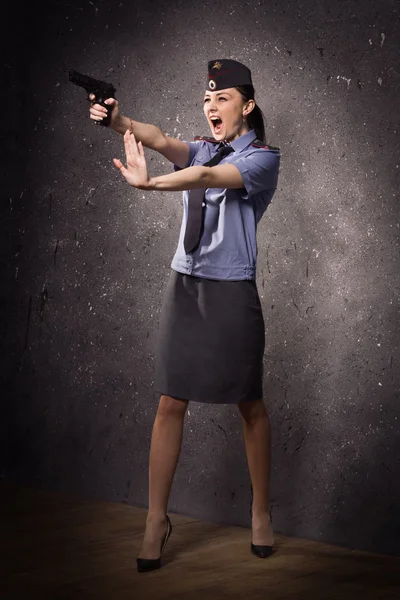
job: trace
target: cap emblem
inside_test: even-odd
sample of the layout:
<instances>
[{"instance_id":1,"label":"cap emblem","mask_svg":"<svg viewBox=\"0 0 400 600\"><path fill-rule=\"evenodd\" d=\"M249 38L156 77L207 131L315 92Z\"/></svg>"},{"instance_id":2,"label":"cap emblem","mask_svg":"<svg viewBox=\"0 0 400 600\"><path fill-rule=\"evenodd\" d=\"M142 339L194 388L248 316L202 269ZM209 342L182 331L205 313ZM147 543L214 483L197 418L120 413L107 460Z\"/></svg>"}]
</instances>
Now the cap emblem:
<instances>
[{"instance_id":1,"label":"cap emblem","mask_svg":"<svg viewBox=\"0 0 400 600\"><path fill-rule=\"evenodd\" d=\"M223 67L222 66L221 62L217 61L216 61L213 66L212 68L215 69L219 70Z\"/></svg>"},{"instance_id":2,"label":"cap emblem","mask_svg":"<svg viewBox=\"0 0 400 600\"><path fill-rule=\"evenodd\" d=\"M211 90L215 90L216 86L216 82L215 81L211 79L209 82L209 87Z\"/></svg>"}]
</instances>

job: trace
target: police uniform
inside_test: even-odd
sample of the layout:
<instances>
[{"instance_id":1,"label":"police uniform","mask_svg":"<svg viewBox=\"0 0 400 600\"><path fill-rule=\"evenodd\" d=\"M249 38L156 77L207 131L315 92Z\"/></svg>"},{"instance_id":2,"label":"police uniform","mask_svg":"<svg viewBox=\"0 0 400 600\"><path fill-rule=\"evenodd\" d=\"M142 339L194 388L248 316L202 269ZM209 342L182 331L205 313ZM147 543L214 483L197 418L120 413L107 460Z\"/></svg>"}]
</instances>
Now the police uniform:
<instances>
[{"instance_id":1,"label":"police uniform","mask_svg":"<svg viewBox=\"0 0 400 600\"><path fill-rule=\"evenodd\" d=\"M233 163L240 171L244 184L242 189L206 189L203 200L201 236L195 249L189 252L185 250L185 237L191 205L191 192L183 192L183 215L178 245L171 264L172 269L161 311L156 360L155 390L159 393L186 400L208 403L229 404L262 398L262 386L264 343L264 320L255 280L257 251L256 236L257 224L268 207L277 186L280 156L279 149L268 146L256 139L256 132L252 130L230 142L231 153L221 160L221 164ZM251 83L251 70L234 60L209 61L207 88L214 91ZM192 142L186 142L189 147L189 159L186 167L205 164L217 154L224 143L209 137L198 137Z\"/></svg>"}]
</instances>

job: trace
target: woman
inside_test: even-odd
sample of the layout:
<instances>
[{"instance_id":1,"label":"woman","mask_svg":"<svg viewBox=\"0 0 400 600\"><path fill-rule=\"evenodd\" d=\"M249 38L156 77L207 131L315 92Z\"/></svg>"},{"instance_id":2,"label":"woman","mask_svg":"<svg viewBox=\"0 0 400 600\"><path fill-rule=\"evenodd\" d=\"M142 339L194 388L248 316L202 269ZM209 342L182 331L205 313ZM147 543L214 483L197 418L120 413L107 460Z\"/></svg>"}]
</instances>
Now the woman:
<instances>
[{"instance_id":1,"label":"woman","mask_svg":"<svg viewBox=\"0 0 400 600\"><path fill-rule=\"evenodd\" d=\"M142 190L183 191L184 211L178 246L171 265L172 270L162 307L156 365L156 390L161 394L151 440L149 475L149 506L143 543L137 563L139 572L161 567L161 556L172 528L167 512L168 499L181 447L184 418L189 401L237 404L242 417L246 452L253 490L251 551L262 559L272 553L273 535L269 506L270 452L270 424L262 398L262 367L264 347L264 323L256 283L256 228L276 189L280 157L279 150L265 145L262 113L255 102L250 70L238 61L222 59L208 62L208 78L204 100L204 112L213 136L187 143L164 135L158 127L137 122L120 114L116 99L108 99L112 128L125 137L126 166L117 158L114 163L129 185ZM159 152L174 165L174 172L156 177L149 177L143 146ZM99 122L108 112L104 106L92 104L89 117Z\"/></svg>"}]
</instances>

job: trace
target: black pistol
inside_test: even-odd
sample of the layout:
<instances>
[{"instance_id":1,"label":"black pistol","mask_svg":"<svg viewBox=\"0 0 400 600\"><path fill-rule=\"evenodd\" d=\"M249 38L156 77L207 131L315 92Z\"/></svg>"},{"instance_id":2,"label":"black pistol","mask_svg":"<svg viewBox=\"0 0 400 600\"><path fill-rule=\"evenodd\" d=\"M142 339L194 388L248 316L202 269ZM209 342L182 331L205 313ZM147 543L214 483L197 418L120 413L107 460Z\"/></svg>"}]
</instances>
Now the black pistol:
<instances>
[{"instance_id":1,"label":"black pistol","mask_svg":"<svg viewBox=\"0 0 400 600\"><path fill-rule=\"evenodd\" d=\"M94 93L95 97L94 102L101 105L107 109L107 116L100 121L94 121L103 126L109 126L111 118L111 112L110 107L103 102L109 98L115 98L116 89L112 84L89 77L74 70L69 70L69 81L85 89L88 95L88 100L90 100L89 95Z\"/></svg>"}]
</instances>

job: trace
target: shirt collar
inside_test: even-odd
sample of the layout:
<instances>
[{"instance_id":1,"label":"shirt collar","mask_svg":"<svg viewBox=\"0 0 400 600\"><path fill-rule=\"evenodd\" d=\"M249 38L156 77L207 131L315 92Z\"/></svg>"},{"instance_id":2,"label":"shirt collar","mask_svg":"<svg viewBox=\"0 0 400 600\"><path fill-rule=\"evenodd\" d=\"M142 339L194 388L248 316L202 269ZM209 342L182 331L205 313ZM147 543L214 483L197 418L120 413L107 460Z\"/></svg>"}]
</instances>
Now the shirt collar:
<instances>
[{"instance_id":1,"label":"shirt collar","mask_svg":"<svg viewBox=\"0 0 400 600\"><path fill-rule=\"evenodd\" d=\"M254 128L246 133L229 143L229 145L236 151L234 152L239 152L243 150L248 146L252 143L251 142L255 140L257 138ZM219 145L218 149L221 147Z\"/></svg>"}]
</instances>

